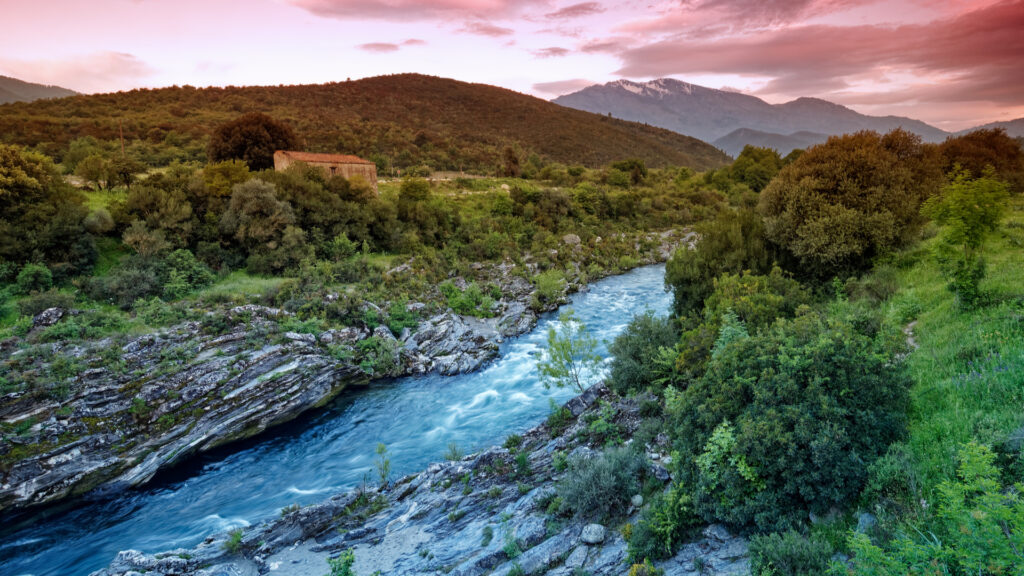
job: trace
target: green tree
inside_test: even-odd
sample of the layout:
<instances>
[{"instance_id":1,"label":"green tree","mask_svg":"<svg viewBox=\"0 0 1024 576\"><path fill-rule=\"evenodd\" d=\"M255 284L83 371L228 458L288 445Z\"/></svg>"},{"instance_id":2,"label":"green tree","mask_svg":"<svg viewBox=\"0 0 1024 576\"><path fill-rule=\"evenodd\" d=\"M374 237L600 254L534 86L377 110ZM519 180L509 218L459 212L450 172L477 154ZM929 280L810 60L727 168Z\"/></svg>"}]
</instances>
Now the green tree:
<instances>
[{"instance_id":1,"label":"green tree","mask_svg":"<svg viewBox=\"0 0 1024 576\"><path fill-rule=\"evenodd\" d=\"M1006 209L1009 194L1007 184L997 178L994 169L988 168L980 178L972 179L969 172L965 170L956 171L951 182L944 187L941 194L928 199L922 207L922 212L944 227L944 241L947 247L956 247L961 253L950 262L946 258L944 267L949 280L949 288L955 295L958 303L962 308L969 309L977 305L981 297L979 286L985 272L985 267L981 252L986 237L997 229L1000 220Z\"/></svg>"},{"instance_id":2,"label":"green tree","mask_svg":"<svg viewBox=\"0 0 1024 576\"><path fill-rule=\"evenodd\" d=\"M922 144L920 138L902 130L895 130L883 136L871 131L832 137L824 144L813 147L779 172L760 195L759 209L763 217L766 237L798 260L799 265L790 270L823 279L842 273L853 273L868 269L875 257L899 247L914 239L921 224L920 205L937 187L942 178L938 153L934 146Z\"/></svg>"},{"instance_id":3,"label":"green tree","mask_svg":"<svg viewBox=\"0 0 1024 576\"><path fill-rule=\"evenodd\" d=\"M579 393L584 392L589 379L598 371L601 361L600 356L596 354L597 342L583 323L576 318L574 310L570 309L560 315L557 325L552 325L548 327L546 356L538 361L537 366L545 386L554 385L558 387L571 386Z\"/></svg>"},{"instance_id":4,"label":"green tree","mask_svg":"<svg viewBox=\"0 0 1024 576\"><path fill-rule=\"evenodd\" d=\"M298 138L290 127L265 114L252 112L241 116L216 128L211 136L208 148L208 156L211 163L234 159L244 161L253 171L268 169L274 166L273 155L276 150L295 149L299 144Z\"/></svg>"},{"instance_id":5,"label":"green tree","mask_svg":"<svg viewBox=\"0 0 1024 576\"><path fill-rule=\"evenodd\" d=\"M103 190L108 186L110 179L110 164L101 154L91 154L80 161L76 164L75 175L82 179L87 183L91 183L99 190Z\"/></svg>"},{"instance_id":6,"label":"green tree","mask_svg":"<svg viewBox=\"0 0 1024 576\"><path fill-rule=\"evenodd\" d=\"M777 152L772 149L746 145L732 165L730 169L732 177L738 181L748 185L755 192L761 192L782 167L783 161Z\"/></svg>"}]
</instances>

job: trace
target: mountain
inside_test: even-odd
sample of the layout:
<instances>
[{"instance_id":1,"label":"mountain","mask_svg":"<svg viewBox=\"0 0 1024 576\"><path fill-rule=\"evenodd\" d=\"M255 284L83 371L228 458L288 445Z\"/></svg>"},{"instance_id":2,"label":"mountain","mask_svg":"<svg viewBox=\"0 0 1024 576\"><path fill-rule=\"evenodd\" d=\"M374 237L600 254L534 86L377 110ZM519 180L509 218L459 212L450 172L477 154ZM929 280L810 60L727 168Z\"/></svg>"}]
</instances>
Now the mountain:
<instances>
[{"instance_id":1,"label":"mountain","mask_svg":"<svg viewBox=\"0 0 1024 576\"><path fill-rule=\"evenodd\" d=\"M723 165L729 158L707 143L669 130L571 109L503 88L415 74L401 74L317 85L194 88L190 86L140 90L0 106L0 133L6 142L40 146L59 157L72 139L88 135L102 140L117 140L119 123L123 124L125 138L165 149L171 146L199 148L217 125L250 111L261 111L289 124L305 142L307 151L357 154L387 166L401 167L422 164L444 170L473 169L491 171L501 164L505 148L512 146L523 160L533 153L560 163L596 166L627 158L641 158L651 166L677 165L705 169Z\"/></svg>"},{"instance_id":2,"label":"mountain","mask_svg":"<svg viewBox=\"0 0 1024 576\"><path fill-rule=\"evenodd\" d=\"M40 99L57 98L76 95L76 92L61 87L30 83L14 78L0 75L0 104L15 102L29 102Z\"/></svg>"},{"instance_id":3,"label":"mountain","mask_svg":"<svg viewBox=\"0 0 1024 576\"><path fill-rule=\"evenodd\" d=\"M1003 128L1010 137L1019 138L1024 137L1024 118L1018 118L1018 119L1007 121L994 122L983 125L958 132L956 135L962 135L973 131L982 129Z\"/></svg>"},{"instance_id":4,"label":"mountain","mask_svg":"<svg viewBox=\"0 0 1024 576\"><path fill-rule=\"evenodd\" d=\"M795 149L804 149L817 144L825 142L828 138L827 134L805 131L797 132L787 135L759 131L746 128L741 128L713 141L713 145L733 157L737 157L745 145L749 145L776 150L779 154L785 156Z\"/></svg>"},{"instance_id":5,"label":"mountain","mask_svg":"<svg viewBox=\"0 0 1024 576\"><path fill-rule=\"evenodd\" d=\"M753 136L768 134L783 141L800 131L828 135L867 130L883 132L900 127L920 135L926 141L935 142L943 140L949 134L921 121L895 116L877 117L864 115L843 106L815 98L801 98L787 103L774 105L750 95L708 88L672 79L663 78L644 83L622 80L588 87L577 92L555 98L553 102L568 107L659 126L711 142L728 137L727 141L734 147L739 141L735 131L745 128Z\"/></svg>"}]
</instances>

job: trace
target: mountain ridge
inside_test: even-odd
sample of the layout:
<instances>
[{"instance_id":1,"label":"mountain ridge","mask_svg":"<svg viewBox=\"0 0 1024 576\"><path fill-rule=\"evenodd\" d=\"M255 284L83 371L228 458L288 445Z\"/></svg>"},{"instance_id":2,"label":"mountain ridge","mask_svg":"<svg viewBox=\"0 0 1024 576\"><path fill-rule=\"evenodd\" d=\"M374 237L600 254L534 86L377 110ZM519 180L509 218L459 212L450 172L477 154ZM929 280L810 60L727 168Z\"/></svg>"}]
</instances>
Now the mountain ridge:
<instances>
[{"instance_id":1,"label":"mountain ridge","mask_svg":"<svg viewBox=\"0 0 1024 576\"><path fill-rule=\"evenodd\" d=\"M709 88L670 78L662 78L646 82L620 80L593 86L553 99L556 104L662 127L713 143L732 135L728 142L736 142L735 131L745 129L761 134L770 134L780 139L802 132L830 135L865 130L884 132L900 127L920 135L925 141L938 142L952 134L918 120L896 116L868 116L827 100L811 97L802 97L780 104L771 104L754 96L737 92ZM740 151L733 147L725 151L734 155Z\"/></svg>"},{"instance_id":2,"label":"mountain ridge","mask_svg":"<svg viewBox=\"0 0 1024 576\"><path fill-rule=\"evenodd\" d=\"M58 86L33 83L0 74L0 104L16 102L31 102L39 99L58 98L76 95L77 92Z\"/></svg>"}]
</instances>

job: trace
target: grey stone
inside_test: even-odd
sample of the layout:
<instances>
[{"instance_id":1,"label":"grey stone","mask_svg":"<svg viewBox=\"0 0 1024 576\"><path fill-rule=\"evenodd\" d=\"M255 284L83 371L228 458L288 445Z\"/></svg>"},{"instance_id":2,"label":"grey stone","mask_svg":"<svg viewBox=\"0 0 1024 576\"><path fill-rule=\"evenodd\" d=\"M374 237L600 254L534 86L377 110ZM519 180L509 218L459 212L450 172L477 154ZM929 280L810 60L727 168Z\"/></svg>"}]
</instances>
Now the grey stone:
<instances>
[{"instance_id":1,"label":"grey stone","mask_svg":"<svg viewBox=\"0 0 1024 576\"><path fill-rule=\"evenodd\" d=\"M33 317L33 328L52 326L62 319L66 312L65 308L55 307L51 307L41 312Z\"/></svg>"},{"instance_id":2,"label":"grey stone","mask_svg":"<svg viewBox=\"0 0 1024 576\"><path fill-rule=\"evenodd\" d=\"M877 523L877 518L871 513L864 512L858 516L858 521L856 529L857 533L865 533L872 529Z\"/></svg>"},{"instance_id":3,"label":"grey stone","mask_svg":"<svg viewBox=\"0 0 1024 576\"><path fill-rule=\"evenodd\" d=\"M568 568L574 569L582 567L585 563L587 559L588 549L586 546L577 546L566 559L563 565Z\"/></svg>"},{"instance_id":4,"label":"grey stone","mask_svg":"<svg viewBox=\"0 0 1024 576\"><path fill-rule=\"evenodd\" d=\"M630 502L633 507L638 508L642 506L644 502L644 498L641 494L637 494L632 496Z\"/></svg>"},{"instance_id":5,"label":"grey stone","mask_svg":"<svg viewBox=\"0 0 1024 576\"><path fill-rule=\"evenodd\" d=\"M580 539L583 543L593 545L602 543L605 540L606 532L604 525L593 523L585 526L583 528L580 535Z\"/></svg>"}]
</instances>

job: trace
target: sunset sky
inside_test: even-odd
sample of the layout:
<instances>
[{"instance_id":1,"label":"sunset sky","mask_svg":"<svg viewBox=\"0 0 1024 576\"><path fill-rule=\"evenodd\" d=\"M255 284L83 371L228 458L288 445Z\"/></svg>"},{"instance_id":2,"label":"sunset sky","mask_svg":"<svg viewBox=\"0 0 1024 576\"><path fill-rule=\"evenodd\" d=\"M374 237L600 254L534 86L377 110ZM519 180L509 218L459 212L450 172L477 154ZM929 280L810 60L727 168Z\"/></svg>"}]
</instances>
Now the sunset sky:
<instances>
[{"instance_id":1,"label":"sunset sky","mask_svg":"<svg viewBox=\"0 0 1024 576\"><path fill-rule=\"evenodd\" d=\"M48 1L0 0L0 74L87 92L115 91L140 87L315 83L401 72L416 72L497 85L547 98L623 77L641 81L667 76L710 87L735 89L779 103L804 95L824 98L869 114L912 116L951 131L987 122L1024 117L1024 0L991 1L981 0L694 0L621 2L561 0L133 0Z\"/></svg>"}]
</instances>

